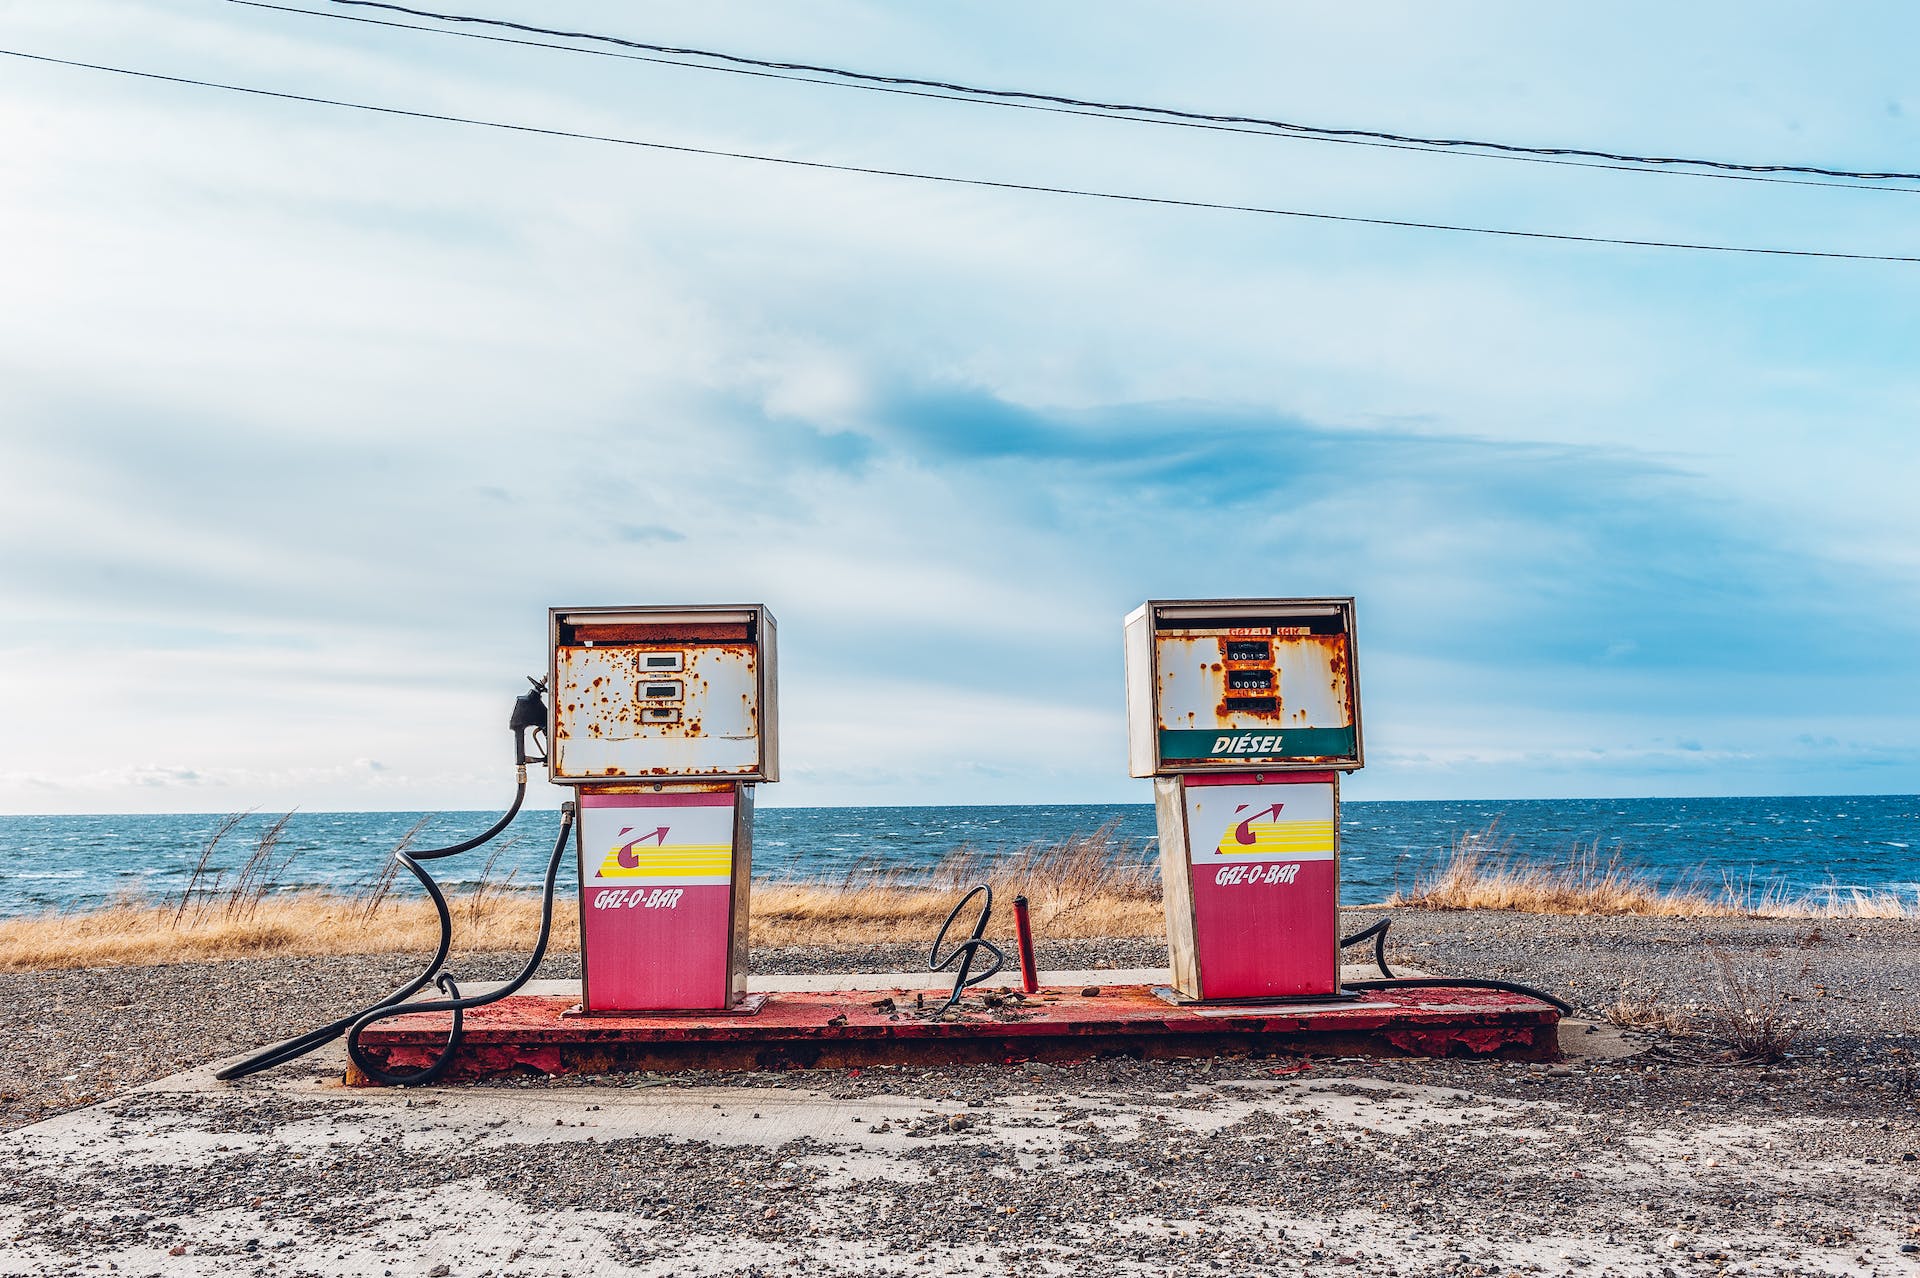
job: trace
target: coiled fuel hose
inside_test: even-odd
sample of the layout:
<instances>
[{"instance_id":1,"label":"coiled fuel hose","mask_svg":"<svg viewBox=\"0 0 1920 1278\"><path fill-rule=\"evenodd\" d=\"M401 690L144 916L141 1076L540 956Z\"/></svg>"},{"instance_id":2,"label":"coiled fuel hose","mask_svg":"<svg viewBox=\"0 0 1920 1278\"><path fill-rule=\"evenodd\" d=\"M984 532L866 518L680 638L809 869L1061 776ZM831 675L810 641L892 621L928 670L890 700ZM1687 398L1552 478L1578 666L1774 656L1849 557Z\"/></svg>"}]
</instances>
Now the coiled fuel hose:
<instances>
[{"instance_id":1,"label":"coiled fuel hose","mask_svg":"<svg viewBox=\"0 0 1920 1278\"><path fill-rule=\"evenodd\" d=\"M992 915L993 895L990 885L982 883L976 886L963 896L950 912L935 938L929 957L929 970L940 973L959 961L951 996L932 1014L937 1017L960 1002L967 988L985 981L999 973L1005 965L1005 953L995 944L984 939L984 932ZM941 952L950 928L968 903L983 893L984 901L970 936L959 942L942 959ZM978 952L984 950L991 956L992 967L973 975L971 969Z\"/></svg>"},{"instance_id":2,"label":"coiled fuel hose","mask_svg":"<svg viewBox=\"0 0 1920 1278\"><path fill-rule=\"evenodd\" d=\"M1339 946L1343 950L1373 938L1375 961L1383 978L1341 982L1341 988L1349 990L1376 990L1414 988L1460 988L1489 989L1515 993L1538 1000L1556 1008L1564 1015L1574 1015L1575 1009L1557 996L1528 985L1496 979L1440 977L1405 978L1395 976L1385 961L1385 940L1392 920L1383 918L1364 930L1340 940Z\"/></svg>"},{"instance_id":3,"label":"coiled fuel hose","mask_svg":"<svg viewBox=\"0 0 1920 1278\"><path fill-rule=\"evenodd\" d=\"M544 755L529 757L526 740L529 731L539 740L544 733L547 713L542 697L544 682L532 679L533 689L517 698L509 725L515 740L516 792L506 812L484 832L455 844L432 849L396 850L394 859L420 882L436 910L440 937L434 957L418 976L373 1004L292 1039L271 1046L215 1073L216 1080L231 1081L295 1060L340 1037L371 1013L402 1004L430 983L457 996L457 988L441 972L451 950L452 920L444 894L421 862L454 856L477 848L500 836L520 813L526 794L528 762L544 762ZM571 824L571 815L563 818L562 837Z\"/></svg>"},{"instance_id":4,"label":"coiled fuel hose","mask_svg":"<svg viewBox=\"0 0 1920 1278\"><path fill-rule=\"evenodd\" d=\"M541 922L537 941L524 967L514 978L488 993L462 998L455 980L442 972L435 984L450 997L443 1000L379 1005L359 1015L347 1031L346 1046L350 1058L365 1076L383 1084L408 1086L429 1083L441 1076L452 1062L462 1036L465 1011L506 998L524 986L542 963L550 938L557 875L575 817L572 803L562 808L562 820L544 877ZM372 1023L397 1016L451 1011L453 1017L446 1041L430 1066L411 1072L390 1071L361 1047L360 1036ZM446 933L443 929L442 951L444 955Z\"/></svg>"}]
</instances>

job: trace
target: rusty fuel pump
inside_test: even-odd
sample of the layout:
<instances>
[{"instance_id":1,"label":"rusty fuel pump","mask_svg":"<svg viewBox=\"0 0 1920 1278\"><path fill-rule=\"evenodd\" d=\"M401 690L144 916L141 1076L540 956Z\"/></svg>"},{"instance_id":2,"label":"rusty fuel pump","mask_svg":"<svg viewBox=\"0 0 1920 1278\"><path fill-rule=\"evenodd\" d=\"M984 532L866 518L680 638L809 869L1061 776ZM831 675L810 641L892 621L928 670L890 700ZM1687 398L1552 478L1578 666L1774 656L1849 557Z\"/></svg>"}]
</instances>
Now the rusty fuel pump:
<instances>
[{"instance_id":1,"label":"rusty fuel pump","mask_svg":"<svg viewBox=\"0 0 1920 1278\"><path fill-rule=\"evenodd\" d=\"M764 605L719 607L554 608L550 613L551 680L554 696L550 780L575 789L580 815L577 838L583 968L582 1014L647 1011L754 1011L762 1002L745 991L755 783L778 780L775 620Z\"/></svg>"},{"instance_id":2,"label":"rusty fuel pump","mask_svg":"<svg viewBox=\"0 0 1920 1278\"><path fill-rule=\"evenodd\" d=\"M436 909L440 935L436 952L419 975L366 1008L249 1056L215 1074L228 1082L297 1059L344 1035L354 1065L373 1082L407 1085L431 1082L447 1069L461 1040L465 1011L507 998L531 980L549 944L558 877L571 837L579 868L584 1012L754 1009L744 992L753 783L777 779L773 618L764 606L751 606L576 608L550 610L550 672L515 700L508 726L513 735L516 790L511 806L485 832L443 848L397 850L394 859L418 881ZM520 974L484 994L465 996L444 968L451 948L452 914L426 863L476 849L501 835L519 814L526 795L527 765L543 763L553 783L572 788L543 878L541 923L534 948ZM359 1047L362 1032L391 1016L450 1011L448 1039L424 1068L393 1071ZM410 1001L431 983L445 998Z\"/></svg>"},{"instance_id":3,"label":"rusty fuel pump","mask_svg":"<svg viewBox=\"0 0 1920 1278\"><path fill-rule=\"evenodd\" d=\"M1363 766L1352 598L1149 602L1126 618L1125 643L1131 774L1153 778L1174 997L1187 1001L1332 998L1341 995L1338 923L1339 774Z\"/></svg>"},{"instance_id":4,"label":"rusty fuel pump","mask_svg":"<svg viewBox=\"0 0 1920 1278\"><path fill-rule=\"evenodd\" d=\"M1150 601L1126 617L1124 632L1130 773L1153 778L1172 982L1163 996L1178 1003L1314 1002L1344 999L1365 990L1429 987L1497 989L1534 997L1570 1015L1573 1008L1552 994L1520 983L1480 978L1400 978L1385 960L1386 919L1348 937L1339 936L1340 778L1364 765L1355 641L1355 602L1351 597ZM1340 958L1343 950L1371 939L1380 979L1342 980Z\"/></svg>"}]
</instances>

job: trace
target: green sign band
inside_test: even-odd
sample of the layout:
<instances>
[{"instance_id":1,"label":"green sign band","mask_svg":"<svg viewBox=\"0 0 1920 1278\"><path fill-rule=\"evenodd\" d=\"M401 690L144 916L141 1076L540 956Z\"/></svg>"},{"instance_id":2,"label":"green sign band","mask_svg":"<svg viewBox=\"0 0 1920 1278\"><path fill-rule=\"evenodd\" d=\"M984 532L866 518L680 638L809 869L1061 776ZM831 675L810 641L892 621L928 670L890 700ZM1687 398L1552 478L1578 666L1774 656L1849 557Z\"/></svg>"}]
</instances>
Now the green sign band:
<instances>
[{"instance_id":1,"label":"green sign band","mask_svg":"<svg viewBox=\"0 0 1920 1278\"><path fill-rule=\"evenodd\" d=\"M1336 728L1316 727L1219 731L1184 729L1160 729L1159 734L1159 753L1162 760L1177 761L1224 759L1283 759L1353 758L1356 753L1356 732L1352 726Z\"/></svg>"}]
</instances>

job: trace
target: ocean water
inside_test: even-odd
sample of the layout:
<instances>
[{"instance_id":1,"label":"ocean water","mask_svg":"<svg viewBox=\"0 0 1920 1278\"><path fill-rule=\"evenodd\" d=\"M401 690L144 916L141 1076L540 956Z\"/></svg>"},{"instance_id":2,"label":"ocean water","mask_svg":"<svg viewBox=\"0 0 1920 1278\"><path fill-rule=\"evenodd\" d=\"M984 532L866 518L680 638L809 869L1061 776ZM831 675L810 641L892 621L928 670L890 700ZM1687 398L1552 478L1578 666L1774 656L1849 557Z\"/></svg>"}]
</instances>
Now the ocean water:
<instances>
[{"instance_id":1,"label":"ocean water","mask_svg":"<svg viewBox=\"0 0 1920 1278\"><path fill-rule=\"evenodd\" d=\"M1920 896L1920 796L1400 802L1352 802L1342 806L1342 896L1349 904L1376 901L1444 858L1455 840L1487 831L1519 856L1553 857L1594 847L1670 882L1697 878L1714 887L1727 878L1794 891L1857 888ZM761 808L755 813L755 877L840 882L887 870L923 868L964 844L989 863L1030 843L1062 840L1112 823L1138 854L1153 852L1154 810L1145 805ZM182 891L220 817L214 815L0 816L0 917L85 908L128 893L160 898ZM275 854L286 862L274 879L279 890L315 887L353 891L377 875L397 841L425 814L409 812L294 813ZM556 812L523 813L496 856L498 844L435 863L434 875L449 886L475 883L484 873L515 886L537 887L559 820ZM272 817L256 813L217 847L207 869L231 882ZM488 813L434 814L416 845L450 844L492 823ZM419 890L402 874L396 891Z\"/></svg>"}]
</instances>

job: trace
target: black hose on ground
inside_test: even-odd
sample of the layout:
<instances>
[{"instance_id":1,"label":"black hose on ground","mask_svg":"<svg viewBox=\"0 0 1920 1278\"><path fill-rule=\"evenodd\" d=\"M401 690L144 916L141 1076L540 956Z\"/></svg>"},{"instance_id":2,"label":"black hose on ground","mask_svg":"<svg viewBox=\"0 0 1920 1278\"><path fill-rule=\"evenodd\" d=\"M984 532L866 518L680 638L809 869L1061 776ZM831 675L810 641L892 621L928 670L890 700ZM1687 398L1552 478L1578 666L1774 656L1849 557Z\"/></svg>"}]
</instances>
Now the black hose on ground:
<instances>
[{"instance_id":1,"label":"black hose on ground","mask_svg":"<svg viewBox=\"0 0 1920 1278\"><path fill-rule=\"evenodd\" d=\"M1573 1015L1575 1010L1571 1005L1549 993L1524 984L1494 979L1433 977L1427 978L1397 978L1386 963L1384 948L1391 919L1383 918L1367 928L1340 940L1339 948L1343 950L1371 938L1374 942L1375 961L1384 978L1341 982L1343 989L1440 988L1484 988L1516 993L1539 1000L1556 1008L1564 1015Z\"/></svg>"},{"instance_id":2,"label":"black hose on ground","mask_svg":"<svg viewBox=\"0 0 1920 1278\"><path fill-rule=\"evenodd\" d=\"M214 1077L221 1081L232 1081L286 1063L311 1052L339 1037L369 1011L402 1003L439 976L451 948L452 922L445 896L435 882L410 854L398 852L395 858L421 882L436 908L439 925L439 941L435 955L425 969L414 979L375 1003L293 1039L277 1044L217 1072Z\"/></svg>"},{"instance_id":3,"label":"black hose on ground","mask_svg":"<svg viewBox=\"0 0 1920 1278\"><path fill-rule=\"evenodd\" d=\"M517 976L489 993L462 998L454 979L442 974L436 983L450 998L416 1003L390 1004L370 1009L356 1018L347 1032L346 1047L351 1060L367 1077L386 1085L410 1086L430 1083L442 1075L453 1060L462 1035L464 1011L504 999L523 987L542 963L550 938L557 875L576 813L572 803L564 806L561 824L543 881L542 914L538 938L529 959ZM396 1016L449 1011L454 1015L446 1041L431 1065L414 1072L392 1072L371 1057L360 1045L360 1037L371 1024Z\"/></svg>"},{"instance_id":4,"label":"black hose on ground","mask_svg":"<svg viewBox=\"0 0 1920 1278\"><path fill-rule=\"evenodd\" d=\"M1361 943L1370 937L1374 939L1375 961L1384 979L1394 979L1394 974L1388 966L1385 958L1384 949L1386 937L1392 919L1383 918L1357 934L1342 938L1339 942L1339 949L1344 950Z\"/></svg>"},{"instance_id":5,"label":"black hose on ground","mask_svg":"<svg viewBox=\"0 0 1920 1278\"><path fill-rule=\"evenodd\" d=\"M1565 1015L1572 1015L1576 1009L1556 996L1525 984L1494 979L1472 978L1433 977L1415 978L1374 979L1342 982L1344 989L1448 988L1491 989L1520 994L1551 1005Z\"/></svg>"},{"instance_id":6,"label":"black hose on ground","mask_svg":"<svg viewBox=\"0 0 1920 1278\"><path fill-rule=\"evenodd\" d=\"M437 912L440 936L435 956L419 975L373 1004L295 1038L275 1044L215 1073L219 1081L232 1081L297 1059L336 1039L369 1013L405 1002L432 981L445 990L452 981L439 975L451 949L452 923L445 895L419 862L453 856L477 848L502 834L519 814L526 794L528 762L544 762L544 756L528 757L526 733L543 734L547 715L543 699L544 681L532 680L533 690L517 697L508 728L513 732L517 782L515 796L504 814L487 830L461 842L437 848L417 850L396 849L395 859L423 885Z\"/></svg>"}]
</instances>

